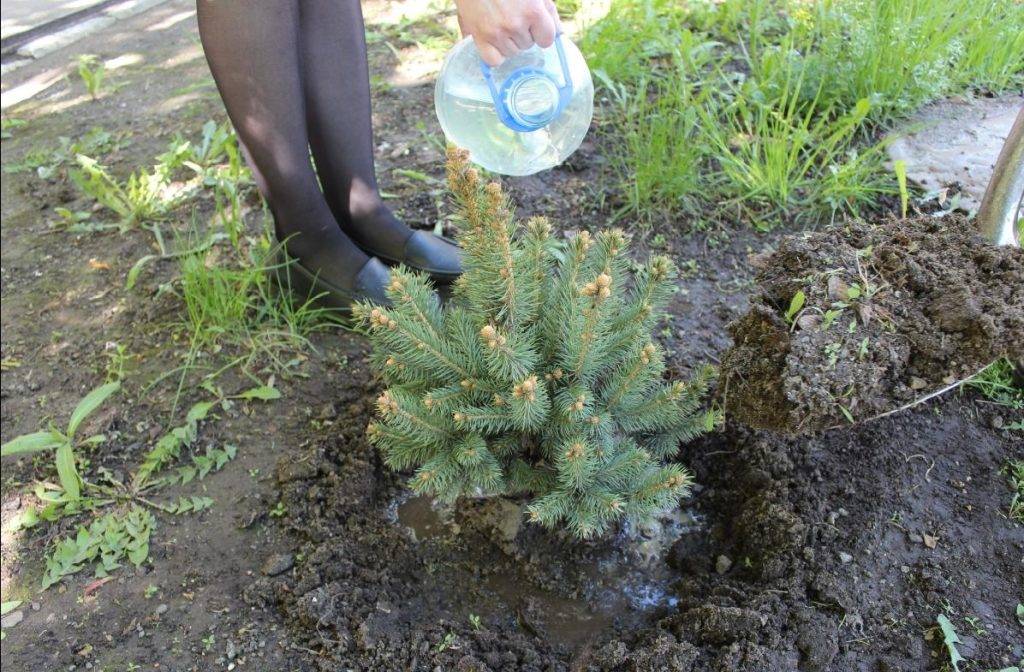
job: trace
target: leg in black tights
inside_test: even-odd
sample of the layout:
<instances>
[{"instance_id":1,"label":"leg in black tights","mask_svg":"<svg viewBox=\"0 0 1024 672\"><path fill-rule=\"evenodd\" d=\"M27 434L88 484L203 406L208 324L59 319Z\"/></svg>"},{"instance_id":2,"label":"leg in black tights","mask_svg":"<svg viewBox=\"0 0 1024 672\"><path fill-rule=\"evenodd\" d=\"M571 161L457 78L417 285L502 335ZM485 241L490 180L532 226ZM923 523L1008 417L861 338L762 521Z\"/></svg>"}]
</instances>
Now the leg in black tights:
<instances>
[{"instance_id":1,"label":"leg in black tights","mask_svg":"<svg viewBox=\"0 0 1024 672\"><path fill-rule=\"evenodd\" d=\"M400 257L404 245L412 231L394 216L381 200L377 185L374 166L369 77L363 20L359 0L300 0L300 51L310 143L326 198L342 229L358 242L393 257Z\"/></svg>"},{"instance_id":2,"label":"leg in black tights","mask_svg":"<svg viewBox=\"0 0 1024 672\"><path fill-rule=\"evenodd\" d=\"M289 252L322 278L345 288L351 288L355 277L369 259L342 231L319 185L309 155L309 115L304 89L318 89L319 85L304 86L301 62L310 57L301 54L301 28L300 5L304 8L307 0L201 0L197 3L200 37L213 75L232 122L248 154L257 184L273 212L279 238L286 240ZM336 145L333 153L346 154L349 148Z\"/></svg>"}]
</instances>

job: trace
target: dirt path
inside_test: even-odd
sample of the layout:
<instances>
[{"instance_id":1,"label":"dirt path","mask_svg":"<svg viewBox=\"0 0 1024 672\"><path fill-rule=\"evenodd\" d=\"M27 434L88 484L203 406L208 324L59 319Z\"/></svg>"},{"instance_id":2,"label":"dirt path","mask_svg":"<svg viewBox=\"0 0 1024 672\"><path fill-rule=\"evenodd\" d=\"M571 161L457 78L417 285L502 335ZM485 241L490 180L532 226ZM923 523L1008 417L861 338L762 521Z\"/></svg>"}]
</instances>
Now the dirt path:
<instances>
[{"instance_id":1,"label":"dirt path","mask_svg":"<svg viewBox=\"0 0 1024 672\"><path fill-rule=\"evenodd\" d=\"M526 526L503 535L492 514L470 506L455 511L444 533L418 542L394 518L405 491L361 438L374 389L361 338L339 331L322 337L277 384L285 398L268 404L241 402L201 429L197 447L237 444L239 456L221 471L181 491L215 497L214 507L194 517L159 516L149 562L94 589L89 571L45 592L37 592L43 554L56 529L9 533L7 524L26 506L19 493L46 470L28 460L5 461L2 487L4 600L21 599L22 620L3 639L4 669L369 670L937 670L945 659L934 617L947 612L964 640L963 652L983 669L1009 666L1024 656L1022 628L1016 621L1024 531L1004 516L1011 495L1001 470L1010 456L1024 457L1018 436L992 427L1001 409L962 395L862 429L787 441L731 428L684 450L702 486L687 510L697 523L680 527L665 564L655 552L661 591L608 616L601 605L623 594L621 574L592 574L593 567L619 567L622 551L608 541L580 548ZM104 379L110 343L124 345L131 356L124 392L89 424L113 437L93 459L113 471L130 468L172 419L173 384L144 389L155 376L178 367L187 344L170 338L181 303L159 287L174 277L174 264L159 262L132 291L124 288L127 270L155 247L148 232L76 234L52 232L55 207L83 208L63 178L5 172L2 187L2 429L4 441L68 414L82 395ZM101 125L118 140L105 159L119 176L150 163L176 133L195 137L205 120L224 118L196 39L192 2L176 0L39 60L4 80L5 96L22 84L46 90L7 112L28 122L3 141L4 168L22 162L29 151ZM373 2L365 5L370 36L379 173L392 204L409 222L428 229L445 220L441 151L429 81L443 51L443 33L433 21L402 20L403 3ZM741 222L717 224L710 232L684 238L676 227L645 228L627 220L642 250L667 251L686 271L660 336L678 372L721 354L729 344L724 325L745 311L753 275L745 257L772 244L782 232L763 237ZM599 147L593 136L567 165L544 175L509 181L521 214L547 213L563 230L600 227L616 210ZM107 92L91 103L77 79L62 76L82 52L114 59ZM598 614L598 627L565 636L565 627ZM220 383L231 392L247 386L247 381L230 377ZM200 390L187 390L182 407L204 397ZM184 229L192 213L184 209L175 224Z\"/></svg>"}]
</instances>

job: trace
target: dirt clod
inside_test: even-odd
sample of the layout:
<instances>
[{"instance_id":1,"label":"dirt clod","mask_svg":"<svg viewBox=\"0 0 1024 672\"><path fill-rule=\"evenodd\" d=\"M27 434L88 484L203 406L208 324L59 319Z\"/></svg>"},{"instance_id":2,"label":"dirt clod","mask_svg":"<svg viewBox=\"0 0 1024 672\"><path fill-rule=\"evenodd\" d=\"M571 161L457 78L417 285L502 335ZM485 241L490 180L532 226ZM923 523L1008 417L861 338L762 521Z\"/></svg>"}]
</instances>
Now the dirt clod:
<instances>
[{"instance_id":1,"label":"dirt clod","mask_svg":"<svg viewBox=\"0 0 1024 672\"><path fill-rule=\"evenodd\" d=\"M938 218L891 219L880 224L852 223L784 239L775 253L756 260L758 294L752 298L750 311L728 326L735 343L723 359L725 405L730 418L751 426L789 432L809 431L866 419L896 408L974 374L1000 356L1021 357L1024 352L1024 250L995 246L979 237L966 217L954 215Z\"/></svg>"}]
</instances>

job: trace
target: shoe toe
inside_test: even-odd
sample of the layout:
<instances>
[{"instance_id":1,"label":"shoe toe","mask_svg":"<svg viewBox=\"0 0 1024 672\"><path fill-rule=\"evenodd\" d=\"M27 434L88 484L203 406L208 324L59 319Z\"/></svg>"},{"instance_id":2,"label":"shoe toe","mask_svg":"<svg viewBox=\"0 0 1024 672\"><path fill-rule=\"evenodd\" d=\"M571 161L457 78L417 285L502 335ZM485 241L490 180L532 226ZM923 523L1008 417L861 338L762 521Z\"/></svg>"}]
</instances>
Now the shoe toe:
<instances>
[{"instance_id":1,"label":"shoe toe","mask_svg":"<svg viewBox=\"0 0 1024 672\"><path fill-rule=\"evenodd\" d=\"M456 277L462 273L462 256L461 251L457 245L447 239L421 231L414 232L405 246L405 265L423 270L433 275Z\"/></svg>"},{"instance_id":2,"label":"shoe toe","mask_svg":"<svg viewBox=\"0 0 1024 672\"><path fill-rule=\"evenodd\" d=\"M358 274L355 281L355 292L360 299L364 298L374 303L385 306L391 304L386 295L386 289L390 282L390 273L387 266L375 257L371 257Z\"/></svg>"}]
</instances>

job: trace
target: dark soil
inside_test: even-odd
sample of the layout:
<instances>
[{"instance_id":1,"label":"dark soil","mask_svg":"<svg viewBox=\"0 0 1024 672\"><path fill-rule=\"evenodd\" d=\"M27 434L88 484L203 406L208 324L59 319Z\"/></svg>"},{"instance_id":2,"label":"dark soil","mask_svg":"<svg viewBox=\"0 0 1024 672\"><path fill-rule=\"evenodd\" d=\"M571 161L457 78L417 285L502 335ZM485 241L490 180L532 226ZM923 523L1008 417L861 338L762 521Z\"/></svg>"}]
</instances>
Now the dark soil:
<instances>
[{"instance_id":1,"label":"dark soil","mask_svg":"<svg viewBox=\"0 0 1024 672\"><path fill-rule=\"evenodd\" d=\"M277 606L323 670L604 670L767 671L936 670L944 659L935 619L942 612L960 624L961 652L991 669L1011 665L1024 656L1024 630L1013 613L1019 598L1024 529L1005 520L1009 486L996 475L1009 455L1024 455L1020 442L978 421L969 403L953 397L933 408L808 440L783 440L735 429L688 446L683 456L703 486L688 505L695 524L679 529L672 547L647 567L640 560L644 541L657 539L657 533L580 545L524 523L514 502L465 502L446 514L403 503L401 479L388 471L363 437L362 427L372 413L373 385L352 381L338 390L340 434L311 447L307 456L282 460L276 473L294 534L305 540L289 573L259 579L245 591L254 607ZM964 621L977 617L978 631Z\"/></svg>"},{"instance_id":2,"label":"dark soil","mask_svg":"<svg viewBox=\"0 0 1024 672\"><path fill-rule=\"evenodd\" d=\"M724 395L727 413L735 420L754 427L793 432L818 429L874 417L971 376L999 357L1024 358L1024 249L990 245L976 234L967 218L957 215L938 218L926 216L905 220L891 219L878 224L856 222L784 239L774 253L755 258L757 293L747 314L728 326L735 343L723 359ZM806 299L799 311L787 315L798 293Z\"/></svg>"},{"instance_id":3,"label":"dark soil","mask_svg":"<svg viewBox=\"0 0 1024 672\"><path fill-rule=\"evenodd\" d=\"M655 524L582 545L522 522L517 501L465 501L450 510L435 510L403 489L404 475L389 472L362 436L377 388L366 366L365 342L355 333L331 332L295 355L295 369L275 381L284 398L270 404L238 404L201 428L195 451L232 442L239 455L221 471L170 494L208 494L216 504L198 516L158 515L149 560L137 571L125 567L100 586L87 570L44 592L37 592L43 559L54 536L72 531L78 519L15 533L6 524L29 504L32 482L56 477L46 459L3 461L3 599L22 599L21 622L4 628L3 671L80 670L442 670L938 671L947 659L934 619L942 612L956 625L970 672L1019 664L1024 633L1013 612L1021 595L1024 529L1005 516L1012 494L1004 470L1009 457L1024 459L1020 436L1000 428L1021 417L972 393L952 394L908 412L855 428L788 440L731 427L683 448L680 458L698 478L694 496ZM173 423L174 380L149 388L156 376L180 366L188 343L173 337L182 306L170 291L176 264L154 262L129 292L124 278L137 259L156 250L149 232L73 234L53 230L54 208L89 209L60 174L44 181L29 173L4 173L2 187L2 440L67 417L77 401L105 377L108 341L128 348L125 391L87 423L110 440L87 456L86 472L132 470L156 436ZM191 0L172 0L4 77L4 89L52 73L72 75L5 113L28 122L3 141L4 166L100 125L122 139L103 159L119 177L151 162L177 132L195 139L205 120L224 116L197 43ZM367 0L372 70L378 170L390 204L415 227L431 228L446 219L442 158L428 75L416 82L402 68L424 58L414 31L434 28L396 22L393 4ZM758 234L744 222L717 222L691 236L680 221L643 226L624 218L639 252L669 253L685 271L658 336L674 376L722 354L730 343L724 326L745 312L753 278L746 252L772 244L778 234ZM507 183L522 215L546 214L566 230L610 222L619 204L607 178L599 139L593 135L563 168ZM73 74L81 53L142 56L141 62L108 72L109 88L92 103ZM213 210L209 199L191 204L166 222L165 236L186 232L193 214L202 222ZM237 374L217 379L229 394L252 383ZM219 367L231 353L209 353L209 367ZM207 396L190 387L181 407Z\"/></svg>"}]
</instances>

